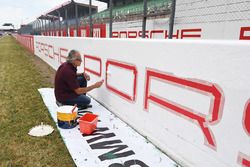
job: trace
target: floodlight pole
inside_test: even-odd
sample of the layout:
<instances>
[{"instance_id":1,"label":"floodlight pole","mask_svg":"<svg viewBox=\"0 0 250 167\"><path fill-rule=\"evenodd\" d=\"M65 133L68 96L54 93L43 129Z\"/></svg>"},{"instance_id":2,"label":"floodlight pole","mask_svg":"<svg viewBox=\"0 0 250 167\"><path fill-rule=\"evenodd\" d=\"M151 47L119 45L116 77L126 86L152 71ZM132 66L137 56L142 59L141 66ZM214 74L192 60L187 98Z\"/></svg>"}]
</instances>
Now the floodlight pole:
<instances>
[{"instance_id":1,"label":"floodlight pole","mask_svg":"<svg viewBox=\"0 0 250 167\"><path fill-rule=\"evenodd\" d=\"M109 38L112 38L112 27L113 19L112 14L113 4L113 0L109 0L109 6L110 14L109 18L110 16L109 21Z\"/></svg>"},{"instance_id":2,"label":"floodlight pole","mask_svg":"<svg viewBox=\"0 0 250 167\"><path fill-rule=\"evenodd\" d=\"M144 6L143 10L144 8L143 12L143 16L142 31L142 38L145 38L146 27L147 13L147 0L144 0L144 5L142 6Z\"/></svg>"},{"instance_id":3,"label":"floodlight pole","mask_svg":"<svg viewBox=\"0 0 250 167\"><path fill-rule=\"evenodd\" d=\"M90 37L93 37L93 30L92 17L92 0L89 0L89 18L90 32Z\"/></svg>"},{"instance_id":4,"label":"floodlight pole","mask_svg":"<svg viewBox=\"0 0 250 167\"><path fill-rule=\"evenodd\" d=\"M172 39L173 33L174 24L175 12L176 4L176 0L172 0L171 6L171 10L169 22L169 34L168 38L171 39Z\"/></svg>"}]
</instances>

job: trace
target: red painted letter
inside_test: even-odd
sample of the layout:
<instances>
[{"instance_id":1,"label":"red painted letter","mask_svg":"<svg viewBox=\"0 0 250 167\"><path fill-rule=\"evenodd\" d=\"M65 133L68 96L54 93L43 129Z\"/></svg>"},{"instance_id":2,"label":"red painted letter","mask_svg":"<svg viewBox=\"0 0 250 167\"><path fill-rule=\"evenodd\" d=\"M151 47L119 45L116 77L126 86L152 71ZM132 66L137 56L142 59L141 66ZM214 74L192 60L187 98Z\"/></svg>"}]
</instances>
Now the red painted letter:
<instances>
[{"instance_id":1,"label":"red painted letter","mask_svg":"<svg viewBox=\"0 0 250 167\"><path fill-rule=\"evenodd\" d=\"M216 145L215 140L211 131L208 126L209 124L217 122L220 118L219 117L220 110L222 106L223 102L223 97L221 92L217 88L215 85L206 83L201 83L194 81L192 81L181 78L164 73L148 69L146 72L146 78L144 109L148 110L149 101L151 101L172 111L183 115L193 120L197 121L202 130L204 134L206 141L211 147L216 148ZM166 84L171 83L171 85L181 86L183 89L187 89L193 91L199 92L202 94L206 93L207 96L212 97L211 100L212 100L211 104L210 115L205 115L197 114L193 112L189 109L188 108L164 98L161 98L153 93L151 95L150 88L150 83L152 79L157 79L162 82L166 82Z\"/></svg>"}]
</instances>

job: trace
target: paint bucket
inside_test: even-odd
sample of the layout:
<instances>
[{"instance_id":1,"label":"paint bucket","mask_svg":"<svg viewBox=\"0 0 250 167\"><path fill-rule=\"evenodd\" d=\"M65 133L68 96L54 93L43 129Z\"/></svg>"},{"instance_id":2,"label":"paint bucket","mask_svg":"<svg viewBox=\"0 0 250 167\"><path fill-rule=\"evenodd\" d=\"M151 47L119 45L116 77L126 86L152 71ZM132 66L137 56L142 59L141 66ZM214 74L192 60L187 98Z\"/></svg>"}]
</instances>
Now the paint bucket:
<instances>
[{"instance_id":1,"label":"paint bucket","mask_svg":"<svg viewBox=\"0 0 250 167\"><path fill-rule=\"evenodd\" d=\"M82 116L79 120L80 132L84 134L88 135L92 133L93 133L93 130L94 132L97 126L98 119L98 115L93 114L89 113L86 113L86 114Z\"/></svg>"},{"instance_id":2,"label":"paint bucket","mask_svg":"<svg viewBox=\"0 0 250 167\"><path fill-rule=\"evenodd\" d=\"M78 108L74 106L69 105L65 105L65 106L58 107L57 112L57 118L58 126L61 128L66 129L70 129L76 127L77 123L77 114Z\"/></svg>"}]
</instances>

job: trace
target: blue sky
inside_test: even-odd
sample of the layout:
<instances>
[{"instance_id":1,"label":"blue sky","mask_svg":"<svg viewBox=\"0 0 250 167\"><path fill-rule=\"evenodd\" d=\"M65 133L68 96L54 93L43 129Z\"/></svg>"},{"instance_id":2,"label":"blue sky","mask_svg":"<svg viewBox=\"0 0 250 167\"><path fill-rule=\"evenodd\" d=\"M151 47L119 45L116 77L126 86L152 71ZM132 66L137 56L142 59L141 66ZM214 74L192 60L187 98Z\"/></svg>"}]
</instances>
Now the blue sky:
<instances>
[{"instance_id":1,"label":"blue sky","mask_svg":"<svg viewBox=\"0 0 250 167\"><path fill-rule=\"evenodd\" d=\"M1 29L4 23L13 23L15 27L15 28L19 28L21 24L25 24L29 23L33 21L39 16L44 13L45 13L56 6L68 1L69 0L0 0L0 25ZM98 2L94 0L92 0L93 5L98 5L100 9L101 8L105 8L107 6L101 2ZM77 0L77 2L84 2L88 4L89 0Z\"/></svg>"}]
</instances>

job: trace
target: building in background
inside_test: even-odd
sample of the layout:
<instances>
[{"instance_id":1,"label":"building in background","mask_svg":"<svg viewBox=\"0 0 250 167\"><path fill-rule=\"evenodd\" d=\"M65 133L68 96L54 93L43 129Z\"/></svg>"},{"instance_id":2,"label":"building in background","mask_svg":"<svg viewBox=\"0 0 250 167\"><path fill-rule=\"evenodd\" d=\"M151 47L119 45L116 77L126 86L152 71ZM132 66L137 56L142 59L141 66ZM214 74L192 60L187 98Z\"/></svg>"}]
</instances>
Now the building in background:
<instances>
[{"instance_id":1,"label":"building in background","mask_svg":"<svg viewBox=\"0 0 250 167\"><path fill-rule=\"evenodd\" d=\"M0 27L0 36L1 36L7 33L7 34L16 32L16 30L13 24L11 23L5 23L1 26Z\"/></svg>"}]
</instances>

